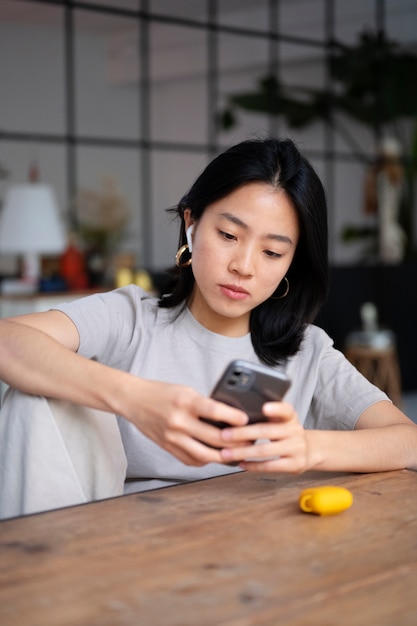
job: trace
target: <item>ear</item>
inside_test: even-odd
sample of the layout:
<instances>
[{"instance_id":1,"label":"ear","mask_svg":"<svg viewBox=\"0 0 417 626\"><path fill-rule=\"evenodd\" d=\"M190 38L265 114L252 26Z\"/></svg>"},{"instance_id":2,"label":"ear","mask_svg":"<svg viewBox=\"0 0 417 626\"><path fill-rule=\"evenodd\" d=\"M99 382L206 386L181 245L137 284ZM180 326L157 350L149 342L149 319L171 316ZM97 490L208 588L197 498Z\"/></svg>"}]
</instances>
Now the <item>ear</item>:
<instances>
[{"instance_id":1,"label":"ear","mask_svg":"<svg viewBox=\"0 0 417 626\"><path fill-rule=\"evenodd\" d=\"M194 219L193 221L191 214L191 210L190 208L186 208L183 213L183 216L185 228L187 230L189 226L193 223Z\"/></svg>"}]
</instances>

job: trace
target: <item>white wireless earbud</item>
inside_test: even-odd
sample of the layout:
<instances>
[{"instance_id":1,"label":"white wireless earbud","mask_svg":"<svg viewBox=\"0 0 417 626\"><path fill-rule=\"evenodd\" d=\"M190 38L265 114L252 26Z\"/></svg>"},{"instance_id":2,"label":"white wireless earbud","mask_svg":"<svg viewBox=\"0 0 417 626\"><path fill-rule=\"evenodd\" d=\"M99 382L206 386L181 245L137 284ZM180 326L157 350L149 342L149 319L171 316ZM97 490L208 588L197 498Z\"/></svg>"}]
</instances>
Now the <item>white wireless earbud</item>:
<instances>
[{"instance_id":1,"label":"white wireless earbud","mask_svg":"<svg viewBox=\"0 0 417 626\"><path fill-rule=\"evenodd\" d=\"M192 223L187 229L186 232L186 236L189 249L190 254L192 251L192 234L194 226Z\"/></svg>"}]
</instances>

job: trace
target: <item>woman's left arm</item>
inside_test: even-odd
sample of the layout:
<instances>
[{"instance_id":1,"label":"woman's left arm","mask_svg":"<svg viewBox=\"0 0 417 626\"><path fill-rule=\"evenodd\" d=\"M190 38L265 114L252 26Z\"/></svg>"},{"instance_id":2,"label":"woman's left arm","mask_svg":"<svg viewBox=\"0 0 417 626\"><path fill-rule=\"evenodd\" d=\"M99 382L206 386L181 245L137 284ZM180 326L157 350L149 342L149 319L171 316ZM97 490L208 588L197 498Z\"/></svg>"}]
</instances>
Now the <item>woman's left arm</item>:
<instances>
[{"instance_id":1,"label":"woman's left arm","mask_svg":"<svg viewBox=\"0 0 417 626\"><path fill-rule=\"evenodd\" d=\"M226 441L242 441L242 447L223 449L222 454L225 461L239 461L242 468L254 471L270 471L299 473L309 470L372 472L409 468L417 471L417 426L389 401L384 400L371 405L360 416L353 431L309 430L303 428L292 405L285 403L268 403L264 405L264 412L270 421L249 426L227 429L221 434ZM248 439L265 440L253 446L247 446Z\"/></svg>"},{"instance_id":2,"label":"woman's left arm","mask_svg":"<svg viewBox=\"0 0 417 626\"><path fill-rule=\"evenodd\" d=\"M405 468L417 470L417 425L389 401L381 401L372 405L363 412L359 418L353 431L305 431L312 456L316 455L314 465L316 469L367 472L385 471Z\"/></svg>"}]
</instances>

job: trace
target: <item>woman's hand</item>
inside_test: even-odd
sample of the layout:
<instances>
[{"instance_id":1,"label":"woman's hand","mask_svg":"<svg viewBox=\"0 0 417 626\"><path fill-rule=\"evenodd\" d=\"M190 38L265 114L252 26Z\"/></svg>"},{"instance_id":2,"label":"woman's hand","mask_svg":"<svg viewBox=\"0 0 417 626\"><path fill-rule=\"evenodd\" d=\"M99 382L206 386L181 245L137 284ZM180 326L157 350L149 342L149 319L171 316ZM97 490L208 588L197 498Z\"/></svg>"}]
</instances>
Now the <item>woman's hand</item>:
<instances>
[{"instance_id":1,"label":"woman's hand","mask_svg":"<svg viewBox=\"0 0 417 626\"><path fill-rule=\"evenodd\" d=\"M200 466L211 462L225 463L220 450L228 445L233 446L233 442L228 443L222 440L220 429L199 419L201 417L216 421L226 422L232 426L244 426L249 418L244 412L200 394L193 389L185 386L149 381L136 378L127 393L121 396L122 404L118 406L117 412L127 418L144 434L187 465Z\"/></svg>"},{"instance_id":2,"label":"woman's hand","mask_svg":"<svg viewBox=\"0 0 417 626\"><path fill-rule=\"evenodd\" d=\"M301 473L310 468L308 441L305 430L299 422L297 414L293 406L283 402L268 402L263 405L263 413L268 421L237 428L228 428L222 431L221 437L225 446L221 453L224 462L236 462L244 469L251 471ZM248 440L253 442L260 441L255 444L247 445ZM234 447L229 446L234 443Z\"/></svg>"}]
</instances>

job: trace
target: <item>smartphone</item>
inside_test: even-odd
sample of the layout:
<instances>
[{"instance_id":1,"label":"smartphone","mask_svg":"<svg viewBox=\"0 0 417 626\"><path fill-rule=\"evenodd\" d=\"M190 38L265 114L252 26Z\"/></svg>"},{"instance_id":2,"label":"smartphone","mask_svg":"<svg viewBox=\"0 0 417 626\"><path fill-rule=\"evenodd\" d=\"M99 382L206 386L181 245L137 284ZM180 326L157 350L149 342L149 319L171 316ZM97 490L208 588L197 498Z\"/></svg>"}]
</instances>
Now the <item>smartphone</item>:
<instances>
[{"instance_id":1,"label":"smartphone","mask_svg":"<svg viewBox=\"0 0 417 626\"><path fill-rule=\"evenodd\" d=\"M265 402L282 400L291 383L290 379L282 372L274 370L264 365L251 363L243 360L234 360L227 367L212 391L211 397L217 400L243 410L249 416L249 424L266 420L262 413L262 407ZM208 420L203 420L214 424L220 428L230 426L230 424Z\"/></svg>"}]
</instances>

